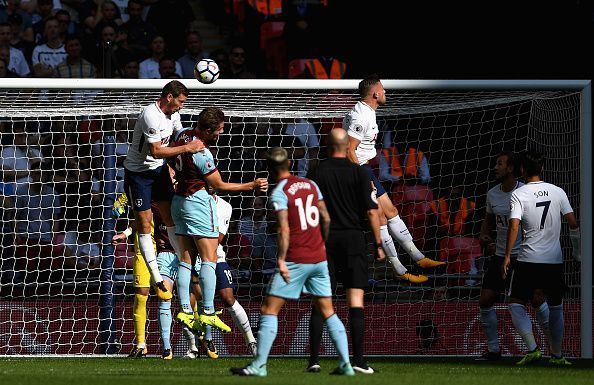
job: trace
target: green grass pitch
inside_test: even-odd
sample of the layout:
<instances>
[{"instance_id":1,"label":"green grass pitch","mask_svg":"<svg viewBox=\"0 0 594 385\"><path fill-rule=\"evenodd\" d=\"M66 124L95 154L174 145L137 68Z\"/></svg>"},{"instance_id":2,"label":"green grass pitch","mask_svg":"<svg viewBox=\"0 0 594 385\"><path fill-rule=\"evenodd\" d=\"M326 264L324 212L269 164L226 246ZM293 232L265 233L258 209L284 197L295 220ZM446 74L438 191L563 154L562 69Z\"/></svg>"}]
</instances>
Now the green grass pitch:
<instances>
[{"instance_id":1,"label":"green grass pitch","mask_svg":"<svg viewBox=\"0 0 594 385\"><path fill-rule=\"evenodd\" d=\"M268 365L268 378L242 378L230 375L228 367L245 365L249 358L221 358L215 361L204 358L192 360L182 358L166 361L159 358L131 359L123 358L15 358L2 357L0 361L0 383L10 385L24 384L45 385L58 384L62 385L97 384L113 385L120 384L131 385L218 384L271 384L280 385L303 384L394 384L479 385L486 384L523 385L528 384L547 385L594 384L594 362L590 360L574 361L573 367L553 367L545 360L529 367L517 367L513 365L517 359L508 359L495 363L476 363L469 359L410 358L370 359L370 363L379 371L373 375L359 374L352 378L327 374L338 364L335 359L322 359L322 372L317 374L305 373L306 360L302 358L272 358Z\"/></svg>"}]
</instances>

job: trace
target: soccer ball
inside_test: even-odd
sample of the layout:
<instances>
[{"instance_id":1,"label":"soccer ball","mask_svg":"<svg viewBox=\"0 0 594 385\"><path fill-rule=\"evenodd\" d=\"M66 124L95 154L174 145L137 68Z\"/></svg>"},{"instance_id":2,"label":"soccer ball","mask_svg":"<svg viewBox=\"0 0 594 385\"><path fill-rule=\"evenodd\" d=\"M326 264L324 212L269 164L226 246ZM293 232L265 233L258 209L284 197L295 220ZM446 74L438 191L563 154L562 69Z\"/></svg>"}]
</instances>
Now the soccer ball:
<instances>
[{"instance_id":1,"label":"soccer ball","mask_svg":"<svg viewBox=\"0 0 594 385\"><path fill-rule=\"evenodd\" d=\"M220 72L218 65L214 60L210 59L202 59L195 64L194 70L194 74L197 80L202 83L207 84L213 83L218 79Z\"/></svg>"}]
</instances>

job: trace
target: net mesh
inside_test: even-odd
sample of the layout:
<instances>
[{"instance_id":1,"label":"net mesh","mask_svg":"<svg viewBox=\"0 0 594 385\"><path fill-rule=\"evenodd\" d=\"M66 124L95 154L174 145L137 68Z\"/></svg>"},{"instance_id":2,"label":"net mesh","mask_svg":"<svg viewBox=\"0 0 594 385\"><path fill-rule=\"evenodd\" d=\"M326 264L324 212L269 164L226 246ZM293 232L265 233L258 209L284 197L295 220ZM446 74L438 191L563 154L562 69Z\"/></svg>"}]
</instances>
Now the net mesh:
<instances>
[{"instance_id":1,"label":"net mesh","mask_svg":"<svg viewBox=\"0 0 594 385\"><path fill-rule=\"evenodd\" d=\"M0 220L2 244L0 303L0 354L82 354L127 352L133 345L132 301L134 294L132 271L133 248L130 244L114 248L108 243L114 233L128 226L129 213L115 221L108 219L115 194L123 191L123 164L136 118L142 107L159 97L159 90L147 91L129 90L0 90L2 157L2 214ZM430 258L447 261L447 266L429 272L420 270L406 254L399 249L400 260L411 272L427 274L430 279L426 284L414 285L397 280L389 264L370 261L369 288L366 292L367 355L425 354L451 355L483 353L486 346L479 324L478 299L485 259L478 243L479 224L484 216L486 191L495 184L492 169L495 156L502 150L520 151L532 146L541 149L547 156L545 179L564 188L575 210L579 213L579 177L580 93L572 91L472 91L407 91L388 89L387 104L378 109L378 157L372 164L420 249ZM303 175L320 159L326 158L325 134L342 124L342 118L358 99L355 91L310 90L276 91L200 90L191 94L181 116L183 124L190 127L203 107L215 105L226 111L226 129L212 148L224 181L243 182L266 176L262 160L265 149L278 145L290 149L294 172ZM229 232L224 242L235 281L237 300L244 306L255 330L265 285L275 265L275 231L265 196L235 194L223 196L234 208ZM281 312L278 337L272 354L306 355L310 304L308 297L288 304ZM568 356L580 356L579 268L566 258L566 341L563 347ZM452 233L445 229L433 207L454 190L474 205L463 221L460 232ZM423 152L427 168L416 175L395 176L392 159L382 152L395 147L403 155L412 147ZM524 349L503 304L497 306L503 352L516 354ZM237 326L226 336L215 333L215 342L221 355L249 354ZM150 354L160 352L156 299L152 295L148 307L147 341ZM172 339L175 355L183 355L188 347L177 324L173 326ZM336 307L341 320L348 320L344 291L339 286ZM334 354L329 337L324 333L322 354ZM563 230L562 245L568 249L567 229ZM536 331L541 346L547 346L540 331ZM227 313L224 320L233 323Z\"/></svg>"}]
</instances>

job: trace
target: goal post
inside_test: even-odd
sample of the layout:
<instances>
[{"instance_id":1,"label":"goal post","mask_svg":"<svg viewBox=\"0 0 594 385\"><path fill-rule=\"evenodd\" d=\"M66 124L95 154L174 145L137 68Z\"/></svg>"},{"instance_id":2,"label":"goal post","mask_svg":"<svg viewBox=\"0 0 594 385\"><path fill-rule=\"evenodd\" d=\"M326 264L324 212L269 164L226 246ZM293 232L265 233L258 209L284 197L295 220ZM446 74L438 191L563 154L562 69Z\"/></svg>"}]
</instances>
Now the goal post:
<instances>
[{"instance_id":1,"label":"goal post","mask_svg":"<svg viewBox=\"0 0 594 385\"><path fill-rule=\"evenodd\" d=\"M132 287L129 250L113 247L110 242L116 228L120 231L126 219L112 220L110 208L122 187L121 166L126 140L142 107L156 99L167 80L93 79L1 79L0 84L0 119L3 156L1 229L3 253L0 262L0 354L89 354L126 352L133 339L131 312ZM582 265L571 261L566 227L562 235L568 286L566 328L569 341L563 347L571 357L592 358L592 237L592 123L591 80L385 80L387 103L376 111L381 131L392 133L391 145L418 145L427 155L432 182L422 186L428 194L421 224L415 211L407 212L406 189L401 183L385 183L391 198L428 255L446 259L459 269L430 272L428 284L414 286L395 281L388 265L371 262L367 317L379 326L370 329L370 338L382 344L364 347L371 355L451 355L476 354L483 339L478 322L478 295L484 260L483 254L448 257L443 251L445 237L433 221L429 204L458 186L476 205L476 213L484 213L485 192L494 184L493 157L502 150L522 151L532 145L542 149L547 157L545 179L564 188L579 218L582 236ZM225 110L227 131L213 147L223 176L237 182L265 174L261 160L262 150L273 145L292 147L296 173L325 156L325 133L341 124L342 118L357 100L358 80L220 80L207 86L192 79L180 79L191 91L182 113L184 126L192 125L202 108L213 105ZM274 250L269 233L254 230L267 221L258 204L260 196L234 194L227 197L234 207L233 223L225 242L232 265L237 268L238 296L254 326ZM307 299L289 305L282 316L288 331L278 334L287 347L272 350L275 355L306 355L308 310ZM247 354L241 335L236 329L232 336L216 336L222 354ZM75 246L70 236L85 222L93 224L96 215L103 218L95 232ZM513 328L500 328L506 353L517 354L522 348ZM159 350L154 301L150 301L148 332L151 351ZM25 174L4 171L13 168L32 173L36 157L44 164L41 188ZM100 250L99 266L93 266L83 253L72 260L66 255L78 250L93 250L93 242ZM33 215L45 215L49 204L56 224L49 232L50 239L43 239L43 220ZM344 294L339 291L337 312L345 317ZM511 323L503 306L496 307L504 323ZM32 140L17 145L14 138L24 133ZM416 272L407 255L399 251L403 263ZM177 339L176 354L185 352L182 338ZM434 325L437 333L426 336L427 325ZM331 344L323 342L326 354L332 353ZM467 238L478 238L476 231L468 230Z\"/></svg>"}]
</instances>

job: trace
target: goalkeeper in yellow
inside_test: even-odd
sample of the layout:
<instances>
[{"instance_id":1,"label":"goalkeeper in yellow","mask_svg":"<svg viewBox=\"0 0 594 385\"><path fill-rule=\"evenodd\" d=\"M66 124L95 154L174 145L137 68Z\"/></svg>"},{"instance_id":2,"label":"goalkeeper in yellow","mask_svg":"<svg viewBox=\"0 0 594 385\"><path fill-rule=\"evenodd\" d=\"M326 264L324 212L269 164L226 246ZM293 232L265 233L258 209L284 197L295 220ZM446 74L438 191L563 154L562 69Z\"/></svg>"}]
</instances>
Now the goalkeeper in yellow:
<instances>
[{"instance_id":1,"label":"goalkeeper in yellow","mask_svg":"<svg viewBox=\"0 0 594 385\"><path fill-rule=\"evenodd\" d=\"M164 278L163 282L168 291L155 291L159 296L159 325L163 347L162 358L169 359L173 358L170 340L170 335L172 319L171 312L171 296L167 298L161 297L162 292L172 294L178 268L178 260L170 243L165 225L161 221L157 206L152 205L153 217L151 224L151 234L156 251L160 274ZM146 306L151 284L151 274L139 249L137 233L134 229L135 225L134 220L125 231L116 235L111 239L114 245L124 241L134 232L134 241L135 255L133 261L133 273L135 292L133 311L134 330L136 339L136 345L127 357L138 358L145 357L147 353L146 342L146 329L147 313ZM113 215L116 219L123 214L128 201L126 194L121 194L113 205ZM187 355L192 358L196 358L198 353L193 332L184 328L184 334L190 345ZM194 290L199 289L194 295L200 298L199 285L193 285ZM158 230L155 238L155 223Z\"/></svg>"}]
</instances>

